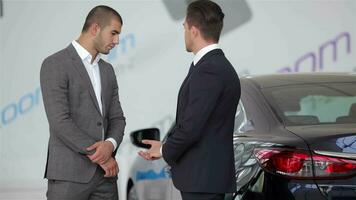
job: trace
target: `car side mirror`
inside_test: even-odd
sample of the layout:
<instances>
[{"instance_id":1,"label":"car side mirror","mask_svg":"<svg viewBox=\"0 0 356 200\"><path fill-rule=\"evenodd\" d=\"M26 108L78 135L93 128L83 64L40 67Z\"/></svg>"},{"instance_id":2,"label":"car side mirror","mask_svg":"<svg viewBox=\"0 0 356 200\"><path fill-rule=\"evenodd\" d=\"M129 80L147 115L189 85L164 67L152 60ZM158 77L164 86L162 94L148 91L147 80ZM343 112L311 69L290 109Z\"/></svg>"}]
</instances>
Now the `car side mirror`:
<instances>
[{"instance_id":1,"label":"car side mirror","mask_svg":"<svg viewBox=\"0 0 356 200\"><path fill-rule=\"evenodd\" d=\"M153 140L160 141L160 133L159 129L155 128L151 128L147 129L143 129L135 131L130 134L131 143L138 147L149 149L151 145L144 144L143 145L142 140Z\"/></svg>"}]
</instances>

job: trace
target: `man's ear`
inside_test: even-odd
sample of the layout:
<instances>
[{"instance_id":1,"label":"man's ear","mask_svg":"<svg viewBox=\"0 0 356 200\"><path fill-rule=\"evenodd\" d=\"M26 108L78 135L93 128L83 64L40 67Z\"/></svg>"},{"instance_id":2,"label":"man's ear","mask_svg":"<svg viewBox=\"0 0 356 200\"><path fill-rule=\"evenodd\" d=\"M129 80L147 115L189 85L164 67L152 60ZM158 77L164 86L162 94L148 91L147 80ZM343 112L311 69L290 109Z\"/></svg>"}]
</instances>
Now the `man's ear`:
<instances>
[{"instance_id":1,"label":"man's ear","mask_svg":"<svg viewBox=\"0 0 356 200\"><path fill-rule=\"evenodd\" d=\"M100 28L99 24L95 23L93 23L90 27L90 33L92 36L96 36L100 31L101 28Z\"/></svg>"},{"instance_id":2,"label":"man's ear","mask_svg":"<svg viewBox=\"0 0 356 200\"><path fill-rule=\"evenodd\" d=\"M193 25L192 27L191 25L191 30L194 37L196 37L200 35L200 31L197 27Z\"/></svg>"}]
</instances>

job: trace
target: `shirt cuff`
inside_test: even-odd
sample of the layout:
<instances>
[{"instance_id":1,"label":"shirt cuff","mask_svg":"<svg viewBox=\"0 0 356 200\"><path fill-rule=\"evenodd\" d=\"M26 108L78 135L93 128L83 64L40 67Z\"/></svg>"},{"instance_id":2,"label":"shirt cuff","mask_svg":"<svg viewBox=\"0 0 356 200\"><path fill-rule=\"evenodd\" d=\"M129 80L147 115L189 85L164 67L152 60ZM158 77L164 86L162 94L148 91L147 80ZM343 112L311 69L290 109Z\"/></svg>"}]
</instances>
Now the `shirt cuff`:
<instances>
[{"instance_id":1,"label":"shirt cuff","mask_svg":"<svg viewBox=\"0 0 356 200\"><path fill-rule=\"evenodd\" d=\"M111 138L108 138L104 141L110 141L113 145L114 147L113 152L116 150L117 146L117 141L116 143L115 139Z\"/></svg>"}]
</instances>

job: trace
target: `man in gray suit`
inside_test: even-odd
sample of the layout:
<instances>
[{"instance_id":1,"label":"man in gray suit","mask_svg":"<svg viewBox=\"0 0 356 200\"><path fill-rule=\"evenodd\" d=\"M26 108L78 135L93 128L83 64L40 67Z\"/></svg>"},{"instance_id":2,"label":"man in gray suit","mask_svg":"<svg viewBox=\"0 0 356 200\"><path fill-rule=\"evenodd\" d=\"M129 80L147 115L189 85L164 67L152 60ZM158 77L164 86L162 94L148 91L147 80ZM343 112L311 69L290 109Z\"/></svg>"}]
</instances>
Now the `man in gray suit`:
<instances>
[{"instance_id":1,"label":"man in gray suit","mask_svg":"<svg viewBox=\"0 0 356 200\"><path fill-rule=\"evenodd\" d=\"M45 176L48 180L47 200L89 200L104 199L113 200L118 199L117 184L118 165L115 159L117 148L122 141L125 125L125 118L119 100L116 77L112 66L100 58L100 54L108 54L112 48L119 43L119 36L123 22L121 16L112 8L105 6L97 6L89 12L79 38L75 40L66 48L48 57L44 60L41 68L40 77L43 100L49 124L50 134Z\"/></svg>"}]
</instances>

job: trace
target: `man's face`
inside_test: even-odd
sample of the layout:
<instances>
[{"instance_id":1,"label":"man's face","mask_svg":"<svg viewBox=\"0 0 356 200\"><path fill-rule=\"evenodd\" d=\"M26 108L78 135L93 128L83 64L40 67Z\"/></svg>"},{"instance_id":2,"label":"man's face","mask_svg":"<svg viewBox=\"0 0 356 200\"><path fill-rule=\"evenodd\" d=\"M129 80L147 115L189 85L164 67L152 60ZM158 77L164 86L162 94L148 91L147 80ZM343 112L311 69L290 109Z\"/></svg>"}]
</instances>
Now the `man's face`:
<instances>
[{"instance_id":1,"label":"man's face","mask_svg":"<svg viewBox=\"0 0 356 200\"><path fill-rule=\"evenodd\" d=\"M193 41L192 38L192 32L191 28L193 27L189 27L188 23L186 21L183 23L184 29L184 34L185 44L187 52L192 52Z\"/></svg>"},{"instance_id":2,"label":"man's face","mask_svg":"<svg viewBox=\"0 0 356 200\"><path fill-rule=\"evenodd\" d=\"M101 29L100 30L98 34L94 39L94 46L98 52L98 53L107 54L111 51L110 50L114 48L119 42L119 34L121 33L121 29L122 25L119 21L115 19L111 19L111 20L110 24L106 26Z\"/></svg>"}]
</instances>

